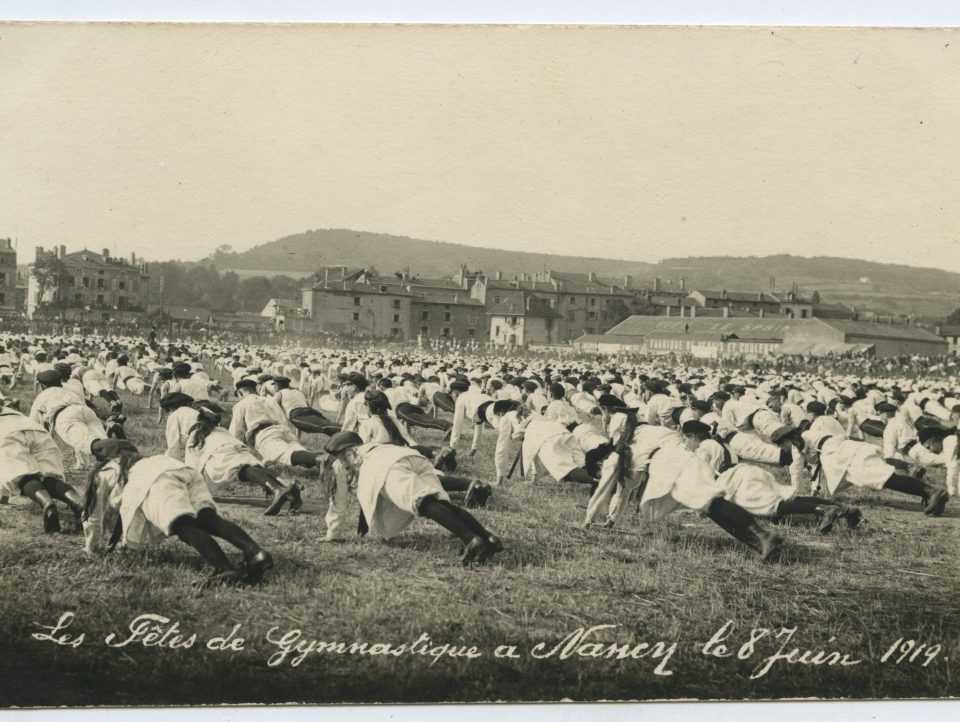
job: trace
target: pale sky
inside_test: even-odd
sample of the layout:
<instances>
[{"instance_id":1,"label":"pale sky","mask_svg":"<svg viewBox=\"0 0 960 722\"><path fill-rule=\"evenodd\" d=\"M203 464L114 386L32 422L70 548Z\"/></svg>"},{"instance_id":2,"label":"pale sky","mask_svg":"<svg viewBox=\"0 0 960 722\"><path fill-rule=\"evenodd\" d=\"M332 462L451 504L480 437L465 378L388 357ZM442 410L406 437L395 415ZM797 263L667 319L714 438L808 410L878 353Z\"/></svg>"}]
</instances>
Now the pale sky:
<instances>
[{"instance_id":1,"label":"pale sky","mask_svg":"<svg viewBox=\"0 0 960 722\"><path fill-rule=\"evenodd\" d=\"M960 35L957 31L784 28L646 28L194 26L0 26L0 237L14 236L26 261L35 245L103 249L155 259L199 259L224 242L239 250L313 228L349 228L473 245L652 261L687 255L836 255L960 271Z\"/></svg>"}]
</instances>

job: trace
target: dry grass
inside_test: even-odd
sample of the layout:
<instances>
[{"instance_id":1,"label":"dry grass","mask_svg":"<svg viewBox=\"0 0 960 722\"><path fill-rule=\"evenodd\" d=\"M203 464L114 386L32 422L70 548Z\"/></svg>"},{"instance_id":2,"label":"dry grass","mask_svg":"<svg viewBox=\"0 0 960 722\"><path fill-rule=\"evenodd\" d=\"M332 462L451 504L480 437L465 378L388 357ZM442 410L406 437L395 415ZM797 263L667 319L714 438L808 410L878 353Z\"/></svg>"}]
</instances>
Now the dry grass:
<instances>
[{"instance_id":1,"label":"dry grass","mask_svg":"<svg viewBox=\"0 0 960 722\"><path fill-rule=\"evenodd\" d=\"M782 563L760 566L751 552L693 513L678 513L655 525L643 526L632 513L620 530L579 529L587 499L585 489L548 482L514 483L498 491L478 517L505 540L506 550L489 566L465 570L457 564L458 545L444 530L422 520L392 542L354 541L340 545L322 545L325 506L311 477L297 472L308 488L307 513L266 520L254 504L222 504L222 513L237 520L277 557L277 567L262 588L192 591L200 572L199 557L174 540L146 554L122 550L102 558L86 558L76 534L42 535L38 510L21 498L0 509L0 578L5 592L0 605L2 705L179 704L217 703L649 699L667 698L938 697L958 694L958 511L951 505L943 519L925 519L914 502L894 494L849 494L866 512L864 528L821 537L803 522L779 528L791 547ZM297 665L266 666L276 647L265 639L273 626L324 641L410 643L426 632L437 644L478 647L483 656L473 659L312 654ZM767 676L750 681L751 671L780 644L762 639L750 660L707 658L700 649L729 618L737 625L730 644L736 652L753 627L798 627L792 644L806 649L844 652L862 662L852 667L776 664ZM654 674L658 659L533 659L528 651L541 640L551 647L575 629L597 624L620 625L596 635L598 641L678 643L664 676ZM132 618L144 613L163 614L200 639L192 649L108 648L102 641L111 632L124 635ZM930 665L880 663L879 656L899 637L944 645ZM72 631L87 634L77 650L31 639L35 621L50 625L65 611L76 612ZM161 451L161 433L137 399L128 400L131 438L151 453ZM244 652L212 652L203 643L240 623ZM462 461L464 473L492 477L492 435L486 435L481 455ZM498 645L516 645L519 659L494 659ZM257 496L255 489L238 488L236 493Z\"/></svg>"}]
</instances>

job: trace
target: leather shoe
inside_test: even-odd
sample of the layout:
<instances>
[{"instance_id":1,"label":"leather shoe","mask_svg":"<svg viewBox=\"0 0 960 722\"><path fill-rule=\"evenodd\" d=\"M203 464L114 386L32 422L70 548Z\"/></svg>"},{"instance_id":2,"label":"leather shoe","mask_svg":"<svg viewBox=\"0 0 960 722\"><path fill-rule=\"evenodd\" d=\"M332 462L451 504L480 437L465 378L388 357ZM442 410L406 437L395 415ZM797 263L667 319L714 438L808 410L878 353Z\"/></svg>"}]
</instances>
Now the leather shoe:
<instances>
[{"instance_id":1,"label":"leather shoe","mask_svg":"<svg viewBox=\"0 0 960 722\"><path fill-rule=\"evenodd\" d=\"M55 504L51 503L43 507L43 527L45 533L54 533L59 532L61 528L59 514Z\"/></svg>"},{"instance_id":2,"label":"leather shoe","mask_svg":"<svg viewBox=\"0 0 960 722\"><path fill-rule=\"evenodd\" d=\"M274 562L272 555L268 552L264 550L260 550L257 554L243 561L240 566L240 576L242 581L246 584L251 585L255 585L261 582L266 571L273 568Z\"/></svg>"}]
</instances>

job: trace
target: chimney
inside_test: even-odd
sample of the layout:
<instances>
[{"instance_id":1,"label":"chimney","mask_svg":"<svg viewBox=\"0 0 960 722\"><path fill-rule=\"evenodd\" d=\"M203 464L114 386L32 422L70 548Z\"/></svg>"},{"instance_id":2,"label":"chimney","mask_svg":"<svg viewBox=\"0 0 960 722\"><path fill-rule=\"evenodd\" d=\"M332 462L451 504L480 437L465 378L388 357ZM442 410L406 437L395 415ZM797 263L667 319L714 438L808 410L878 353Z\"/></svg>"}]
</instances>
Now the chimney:
<instances>
[{"instance_id":1,"label":"chimney","mask_svg":"<svg viewBox=\"0 0 960 722\"><path fill-rule=\"evenodd\" d=\"M690 318L696 318L696 305L694 304L690 306Z\"/></svg>"},{"instance_id":2,"label":"chimney","mask_svg":"<svg viewBox=\"0 0 960 722\"><path fill-rule=\"evenodd\" d=\"M110 257L110 252L108 248L104 248L102 256L103 255L105 259L109 259Z\"/></svg>"},{"instance_id":3,"label":"chimney","mask_svg":"<svg viewBox=\"0 0 960 722\"><path fill-rule=\"evenodd\" d=\"M36 246L35 249L35 261L40 261L42 257L44 252L42 247L40 246Z\"/></svg>"},{"instance_id":4,"label":"chimney","mask_svg":"<svg viewBox=\"0 0 960 722\"><path fill-rule=\"evenodd\" d=\"M454 303L458 303L459 294L454 293L453 298Z\"/></svg>"},{"instance_id":5,"label":"chimney","mask_svg":"<svg viewBox=\"0 0 960 722\"><path fill-rule=\"evenodd\" d=\"M592 282L591 283L596 281L596 277L595 273L591 271L592 272L588 272L588 282Z\"/></svg>"},{"instance_id":6,"label":"chimney","mask_svg":"<svg viewBox=\"0 0 960 722\"><path fill-rule=\"evenodd\" d=\"M525 299L525 309L526 311L530 311L531 307L531 303L532 297L530 296L526 296Z\"/></svg>"},{"instance_id":7,"label":"chimney","mask_svg":"<svg viewBox=\"0 0 960 722\"><path fill-rule=\"evenodd\" d=\"M685 287L685 277L681 277L680 282L680 290L682 291L686 290Z\"/></svg>"},{"instance_id":8,"label":"chimney","mask_svg":"<svg viewBox=\"0 0 960 722\"><path fill-rule=\"evenodd\" d=\"M764 310L765 309L761 308L759 310L759 318L764 318Z\"/></svg>"},{"instance_id":9,"label":"chimney","mask_svg":"<svg viewBox=\"0 0 960 722\"><path fill-rule=\"evenodd\" d=\"M659 277L655 277L654 282L654 291L659 293L662 289L661 279Z\"/></svg>"},{"instance_id":10,"label":"chimney","mask_svg":"<svg viewBox=\"0 0 960 722\"><path fill-rule=\"evenodd\" d=\"M135 267L137 265L135 252L131 252L130 261L130 265Z\"/></svg>"},{"instance_id":11,"label":"chimney","mask_svg":"<svg viewBox=\"0 0 960 722\"><path fill-rule=\"evenodd\" d=\"M757 295L757 300L762 302L763 300L763 293L761 290Z\"/></svg>"},{"instance_id":12,"label":"chimney","mask_svg":"<svg viewBox=\"0 0 960 722\"><path fill-rule=\"evenodd\" d=\"M722 300L726 300L727 296L727 292L726 289L722 289L721 294L721 298Z\"/></svg>"},{"instance_id":13,"label":"chimney","mask_svg":"<svg viewBox=\"0 0 960 722\"><path fill-rule=\"evenodd\" d=\"M671 314L671 307L672 306L668 305L664 308L666 308L666 314L665 314L668 318Z\"/></svg>"},{"instance_id":14,"label":"chimney","mask_svg":"<svg viewBox=\"0 0 960 722\"><path fill-rule=\"evenodd\" d=\"M725 306L722 309L722 317L724 318L728 318L730 314L730 310L729 307Z\"/></svg>"},{"instance_id":15,"label":"chimney","mask_svg":"<svg viewBox=\"0 0 960 722\"><path fill-rule=\"evenodd\" d=\"M501 270L497 270L495 274L495 280L499 281L502 280L502 272Z\"/></svg>"},{"instance_id":16,"label":"chimney","mask_svg":"<svg viewBox=\"0 0 960 722\"><path fill-rule=\"evenodd\" d=\"M624 289L628 289L631 287L632 283L632 278L630 275L626 275L625 277L624 275L624 281L623 285Z\"/></svg>"},{"instance_id":17,"label":"chimney","mask_svg":"<svg viewBox=\"0 0 960 722\"><path fill-rule=\"evenodd\" d=\"M65 258L66 254L66 250L65 245L60 245L59 248L58 257L61 259Z\"/></svg>"},{"instance_id":18,"label":"chimney","mask_svg":"<svg viewBox=\"0 0 960 722\"><path fill-rule=\"evenodd\" d=\"M680 303L679 306L679 314L681 318L683 318L685 314L684 307L682 303Z\"/></svg>"}]
</instances>

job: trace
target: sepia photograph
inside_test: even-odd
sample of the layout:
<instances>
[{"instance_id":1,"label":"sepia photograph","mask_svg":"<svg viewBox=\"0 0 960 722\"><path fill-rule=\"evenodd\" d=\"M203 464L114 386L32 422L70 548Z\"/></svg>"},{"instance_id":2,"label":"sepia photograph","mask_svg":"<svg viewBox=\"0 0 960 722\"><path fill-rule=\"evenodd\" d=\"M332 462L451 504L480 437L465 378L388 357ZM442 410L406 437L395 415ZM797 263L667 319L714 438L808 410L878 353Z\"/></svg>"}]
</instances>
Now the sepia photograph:
<instances>
[{"instance_id":1,"label":"sepia photograph","mask_svg":"<svg viewBox=\"0 0 960 722\"><path fill-rule=\"evenodd\" d=\"M795 700L945 700L960 696L960 173L960 33L954 28L489 24L141 23L0 21L0 619L0 708Z\"/></svg>"}]
</instances>

